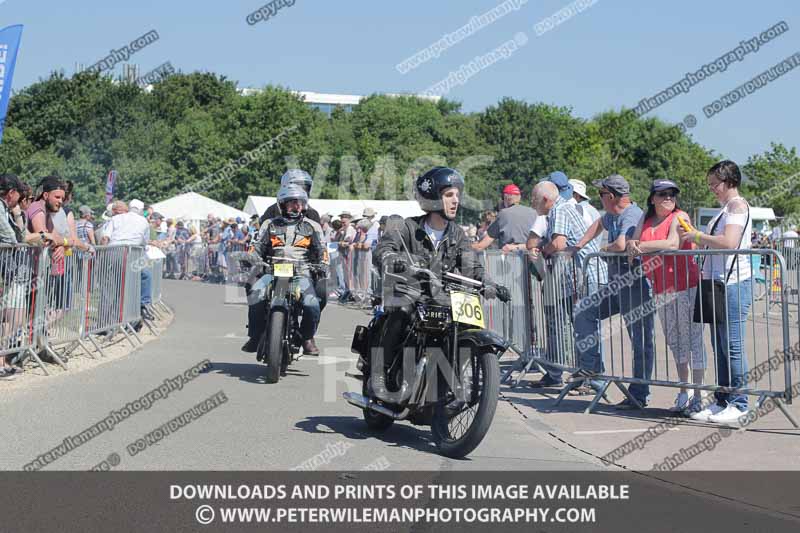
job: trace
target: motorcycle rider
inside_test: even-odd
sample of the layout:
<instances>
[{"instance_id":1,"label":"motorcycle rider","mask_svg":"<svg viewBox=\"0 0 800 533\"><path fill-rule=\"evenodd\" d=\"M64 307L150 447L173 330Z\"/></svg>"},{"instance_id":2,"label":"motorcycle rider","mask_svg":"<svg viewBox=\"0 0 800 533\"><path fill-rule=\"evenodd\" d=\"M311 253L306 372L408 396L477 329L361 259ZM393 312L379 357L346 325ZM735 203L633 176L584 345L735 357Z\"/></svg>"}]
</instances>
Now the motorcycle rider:
<instances>
[{"instance_id":1,"label":"motorcycle rider","mask_svg":"<svg viewBox=\"0 0 800 533\"><path fill-rule=\"evenodd\" d=\"M484 279L484 271L463 230L455 221L456 215L464 188L464 179L455 169L444 167L435 167L416 179L415 196L425 215L406 219L384 233L375 250L373 262L383 275L385 300L383 304L385 312L376 342L386 356L387 363L392 361L402 346L414 309L414 291L407 291L408 284L397 279L393 274L401 274L407 270L411 259L420 267L428 268L439 276L444 272L453 272L485 282L484 298L498 297L503 301L510 300L510 294L505 287L495 285Z\"/></svg>"},{"instance_id":2,"label":"motorcycle rider","mask_svg":"<svg viewBox=\"0 0 800 533\"><path fill-rule=\"evenodd\" d=\"M288 169L281 177L280 183L281 187L291 184L301 185L310 199L313 182L312 176L307 172L301 169ZM327 278L318 274L314 274L313 279L315 290L320 303L320 311L324 310L327 304L328 293L327 288ZM260 219L262 225L266 220L280 216L281 212L277 202L267 209ZM321 219L319 213L306 203L304 213L304 217L313 221L321 225Z\"/></svg>"},{"instance_id":3,"label":"motorcycle rider","mask_svg":"<svg viewBox=\"0 0 800 533\"><path fill-rule=\"evenodd\" d=\"M280 187L276 201L280 210L280 216L268 220L261 228L258 238L254 246L254 252L262 258L273 257L285 257L297 260L302 260L306 263L295 263L295 271L301 274L300 287L302 294L303 315L300 327L303 344L303 353L309 355L318 355L319 351L314 340L320 317L320 305L312 281L310 263L318 264L327 262L327 250L321 236L322 232L319 224L305 217L304 213L308 202L308 195L302 187L296 184L290 184ZM241 349L246 352L256 352L259 341L266 328L269 302L266 301L265 295L272 281L272 275L263 275L252 287L248 295L248 333L249 339Z\"/></svg>"},{"instance_id":4,"label":"motorcycle rider","mask_svg":"<svg viewBox=\"0 0 800 533\"><path fill-rule=\"evenodd\" d=\"M281 187L291 184L296 184L302 187L310 199L313 179L309 173L301 169L289 169L281 176L280 183ZM263 224L265 220L278 217L282 214L277 202L270 206L260 218L259 222ZM311 220L321 225L320 214L306 203L304 217Z\"/></svg>"}]
</instances>

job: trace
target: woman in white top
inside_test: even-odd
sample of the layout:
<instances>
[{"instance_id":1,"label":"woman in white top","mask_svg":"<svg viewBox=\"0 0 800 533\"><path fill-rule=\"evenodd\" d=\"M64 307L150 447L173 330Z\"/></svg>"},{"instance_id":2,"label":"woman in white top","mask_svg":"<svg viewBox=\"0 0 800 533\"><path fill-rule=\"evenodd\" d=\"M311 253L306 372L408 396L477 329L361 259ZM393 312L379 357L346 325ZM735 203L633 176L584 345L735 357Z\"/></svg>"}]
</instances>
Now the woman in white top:
<instances>
[{"instance_id":1,"label":"woman in white top","mask_svg":"<svg viewBox=\"0 0 800 533\"><path fill-rule=\"evenodd\" d=\"M744 337L745 325L752 300L751 264L749 255L736 254L732 255L706 256L703 260L702 279L722 280L725 284L727 304L727 321L711 324L711 331L715 336L712 340L717 361L717 385L738 388L746 387L747 358L744 352ZM691 229L687 231L681 227L678 231L682 241L694 241L700 248L719 249L749 249L751 245L752 220L748 203L739 193L738 188L741 182L741 172L734 162L726 160L714 165L707 174L708 186L722 207L721 212L710 221L706 233ZM736 423L748 410L748 400L746 394L715 392L716 403L690 416L696 420L727 424Z\"/></svg>"}]
</instances>

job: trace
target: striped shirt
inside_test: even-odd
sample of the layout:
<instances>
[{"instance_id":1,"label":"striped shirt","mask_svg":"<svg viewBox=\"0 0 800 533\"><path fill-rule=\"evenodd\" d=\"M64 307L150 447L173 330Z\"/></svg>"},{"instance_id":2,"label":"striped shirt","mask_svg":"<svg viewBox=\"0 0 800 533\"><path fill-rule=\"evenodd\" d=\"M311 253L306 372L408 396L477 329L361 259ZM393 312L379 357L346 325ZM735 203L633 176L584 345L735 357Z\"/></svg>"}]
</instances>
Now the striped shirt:
<instances>
[{"instance_id":1,"label":"striped shirt","mask_svg":"<svg viewBox=\"0 0 800 533\"><path fill-rule=\"evenodd\" d=\"M547 240L552 242L554 236L561 235L566 238L566 247L576 246L588 229L584 219L573 204L559 196L548 214ZM564 288L564 297L570 296L576 292L576 288L573 282L573 278L579 280L579 285L582 278L580 274L584 259L587 255L599 252L598 243L594 240L586 244L576 256L574 265L574 274L569 261L556 261L558 275ZM605 261L595 259L591 261L586 274L586 279L589 287L596 287L607 282L608 273Z\"/></svg>"},{"instance_id":2,"label":"striped shirt","mask_svg":"<svg viewBox=\"0 0 800 533\"><path fill-rule=\"evenodd\" d=\"M78 237L83 243L91 245L92 244L89 239L89 231L93 231L94 229L93 223L91 221L84 219L80 219L76 224L76 229Z\"/></svg>"}]
</instances>

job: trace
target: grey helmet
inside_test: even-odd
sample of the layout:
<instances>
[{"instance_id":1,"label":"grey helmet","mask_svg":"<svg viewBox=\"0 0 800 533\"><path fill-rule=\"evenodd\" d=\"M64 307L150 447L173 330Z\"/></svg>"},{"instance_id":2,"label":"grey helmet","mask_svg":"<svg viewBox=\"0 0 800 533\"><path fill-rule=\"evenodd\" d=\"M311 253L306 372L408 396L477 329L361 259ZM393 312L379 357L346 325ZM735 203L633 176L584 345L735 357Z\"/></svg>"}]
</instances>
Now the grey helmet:
<instances>
[{"instance_id":1,"label":"grey helmet","mask_svg":"<svg viewBox=\"0 0 800 533\"><path fill-rule=\"evenodd\" d=\"M300 216L305 212L308 202L308 195L303 187L297 184L290 184L281 186L277 195L277 202L281 213L284 217L291 218L296 218ZM301 212L296 215L287 214L284 208L284 204L291 200L300 200L303 204Z\"/></svg>"},{"instance_id":2,"label":"grey helmet","mask_svg":"<svg viewBox=\"0 0 800 533\"><path fill-rule=\"evenodd\" d=\"M312 176L306 171L299 169L289 169L281 176L280 185L283 186L291 184L301 185L308 195L310 195L313 182Z\"/></svg>"}]
</instances>

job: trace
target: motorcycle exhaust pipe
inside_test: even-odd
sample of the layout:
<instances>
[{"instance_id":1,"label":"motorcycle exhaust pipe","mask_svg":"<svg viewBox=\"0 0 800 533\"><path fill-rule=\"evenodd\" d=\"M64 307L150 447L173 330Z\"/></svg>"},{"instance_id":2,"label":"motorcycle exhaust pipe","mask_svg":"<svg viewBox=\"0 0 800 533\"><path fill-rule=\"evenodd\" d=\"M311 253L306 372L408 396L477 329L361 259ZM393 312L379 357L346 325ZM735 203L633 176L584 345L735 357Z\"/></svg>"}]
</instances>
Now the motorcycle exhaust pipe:
<instances>
[{"instance_id":1,"label":"motorcycle exhaust pipe","mask_svg":"<svg viewBox=\"0 0 800 533\"><path fill-rule=\"evenodd\" d=\"M397 413L385 407L373 402L370 402L369 399L360 394L349 392L343 393L343 398L350 404L363 409L368 409L384 415L395 420L403 420L409 415L409 409L405 409L401 412Z\"/></svg>"}]
</instances>

